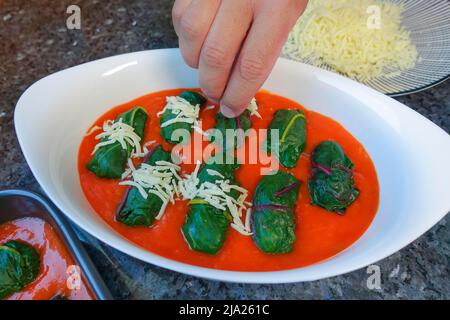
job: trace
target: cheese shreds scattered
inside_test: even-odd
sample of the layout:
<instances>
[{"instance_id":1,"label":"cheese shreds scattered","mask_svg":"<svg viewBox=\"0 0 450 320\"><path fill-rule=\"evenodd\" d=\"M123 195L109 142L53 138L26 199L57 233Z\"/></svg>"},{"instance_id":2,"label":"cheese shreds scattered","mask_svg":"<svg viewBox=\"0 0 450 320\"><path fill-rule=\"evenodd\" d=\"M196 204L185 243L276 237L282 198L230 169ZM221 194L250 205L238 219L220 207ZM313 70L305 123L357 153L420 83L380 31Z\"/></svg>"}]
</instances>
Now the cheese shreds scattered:
<instances>
[{"instance_id":1,"label":"cheese shreds scattered","mask_svg":"<svg viewBox=\"0 0 450 320\"><path fill-rule=\"evenodd\" d=\"M160 117L165 111L170 110L172 114L176 115L175 118L166 121L161 124L161 128L166 127L175 123L186 123L191 124L191 127L197 132L204 136L208 136L208 133L202 130L201 125L199 119L200 109L200 105L193 106L185 99L179 96L169 96L165 98L167 102L163 110L157 113L157 116ZM258 118L262 118L258 110L258 106L255 98L254 97L247 108L250 112L250 116L257 116ZM210 110L216 107L212 105L205 108L206 110Z\"/></svg>"},{"instance_id":2,"label":"cheese shreds scattered","mask_svg":"<svg viewBox=\"0 0 450 320\"><path fill-rule=\"evenodd\" d=\"M91 127L86 133L85 136L89 136L95 132L100 130L103 128L99 126L95 126Z\"/></svg>"},{"instance_id":3,"label":"cheese shreds scattered","mask_svg":"<svg viewBox=\"0 0 450 320\"><path fill-rule=\"evenodd\" d=\"M245 229L250 230L251 228L250 224L251 218L252 209L250 208L248 208L246 212L245 225Z\"/></svg>"},{"instance_id":4,"label":"cheese shreds scattered","mask_svg":"<svg viewBox=\"0 0 450 320\"><path fill-rule=\"evenodd\" d=\"M156 161L155 165L150 165L143 162L137 170L135 167L131 159L128 159L128 168L122 176L122 179L129 179L120 182L119 185L126 185L136 187L144 199L147 199L149 194L153 194L160 198L163 203L159 212L155 219L160 221L168 204L169 203L175 203L175 197L179 194L177 186L178 179L180 179L178 172L180 171L180 167L172 163L165 161Z\"/></svg>"},{"instance_id":5,"label":"cheese shreds scattered","mask_svg":"<svg viewBox=\"0 0 450 320\"><path fill-rule=\"evenodd\" d=\"M127 143L133 147L131 157L128 161L128 166L122 176L122 181L118 184L136 187L143 198L147 199L150 193L160 198L163 204L155 219L160 220L163 215L168 203L173 203L178 199L191 200L191 204L196 204L206 203L219 209L230 213L232 217L231 227L246 236L252 235L250 223L251 202L246 201L249 192L244 188L230 183L219 171L207 169L208 174L219 178L214 183L208 182L200 183L198 176L201 164L198 160L193 173L180 175L181 166L165 161L156 161L154 166L142 162L139 168L135 167L131 158L142 158L150 152L147 147L156 141L148 141L140 148L140 138L135 133L133 128L125 124L120 120L116 122L109 120L103 124L103 132L95 137L98 139L106 139L97 144L93 153L102 146L114 143L118 140L123 148L127 148ZM202 134L207 135L201 128L199 120L200 105L193 106L186 100L178 96L168 96L165 108L156 115L161 116L167 109L177 116L161 124L161 128L176 123L190 123L193 129ZM250 114L261 118L256 101L254 97L248 108ZM230 195L233 190L241 193L236 200Z\"/></svg>"},{"instance_id":6,"label":"cheese shreds scattered","mask_svg":"<svg viewBox=\"0 0 450 320\"><path fill-rule=\"evenodd\" d=\"M207 169L207 173L211 176L217 176L221 178L224 178L224 176L219 172L215 170L209 169Z\"/></svg>"},{"instance_id":7,"label":"cheese shreds scattered","mask_svg":"<svg viewBox=\"0 0 450 320\"><path fill-rule=\"evenodd\" d=\"M247 108L250 112L250 116L257 116L258 118L262 118L258 111L258 106L255 98L254 97ZM216 106L215 105L211 105L204 108L206 110L211 110L215 109Z\"/></svg>"},{"instance_id":8,"label":"cheese shreds scattered","mask_svg":"<svg viewBox=\"0 0 450 320\"><path fill-rule=\"evenodd\" d=\"M122 122L122 119L119 119L119 121L115 122L112 120L108 120L104 122L103 127L103 132L95 136L95 140L102 140L98 143L97 143L92 153L93 154L100 148L104 146L119 142L123 149L127 149L127 143L132 147L132 154L142 154L142 149L140 143L141 139L135 132L133 127L129 125Z\"/></svg>"},{"instance_id":9,"label":"cheese shreds scattered","mask_svg":"<svg viewBox=\"0 0 450 320\"><path fill-rule=\"evenodd\" d=\"M131 155L132 158L141 158L145 157L148 153L149 151L148 147L153 144L157 142L153 140L145 142L142 147L142 151L141 153L133 152Z\"/></svg>"},{"instance_id":10,"label":"cheese shreds scattered","mask_svg":"<svg viewBox=\"0 0 450 320\"><path fill-rule=\"evenodd\" d=\"M230 226L237 231L243 235L247 236L251 236L253 233L246 231L247 230L240 225L234 224L236 223L231 223Z\"/></svg>"},{"instance_id":11,"label":"cheese shreds scattered","mask_svg":"<svg viewBox=\"0 0 450 320\"><path fill-rule=\"evenodd\" d=\"M255 98L254 97L247 108L250 112L250 116L257 116L258 118L262 118L262 117L258 111L258 106L257 102Z\"/></svg>"},{"instance_id":12,"label":"cheese shreds scattered","mask_svg":"<svg viewBox=\"0 0 450 320\"><path fill-rule=\"evenodd\" d=\"M373 0L310 0L307 9L298 21L289 36L288 40L283 49L283 55L290 58L334 70L344 75L362 82L373 80L385 76L389 78L397 75L403 71L414 67L419 59L417 49L411 40L409 32L402 26L402 20L403 6L389 1ZM378 20L374 19L377 10L380 14Z\"/></svg>"},{"instance_id":13,"label":"cheese shreds scattered","mask_svg":"<svg viewBox=\"0 0 450 320\"><path fill-rule=\"evenodd\" d=\"M230 183L230 181L224 179L223 175L216 171L211 169L207 169L208 175L221 177L223 179L217 179L214 183L206 182L200 183L198 175L201 163L198 161L194 170L191 174L185 174L183 179L178 182L178 189L181 195L184 200L191 200L191 204L201 204L203 200L210 205L220 210L227 211L231 214L232 218L231 226L240 233L246 236L252 235L250 228L250 222L244 224L242 220L243 214L248 212L246 199L248 195L248 191L244 188ZM237 200L230 195L231 190L237 190L240 194Z\"/></svg>"},{"instance_id":14,"label":"cheese shreds scattered","mask_svg":"<svg viewBox=\"0 0 450 320\"><path fill-rule=\"evenodd\" d=\"M200 105L198 104L194 106L190 104L187 100L179 96L168 96L166 99L167 103L163 110L157 113L157 116L160 117L165 111L170 110L172 114L176 115L175 118L168 120L161 124L161 127L165 127L175 123L186 123L191 124L192 128L201 134L205 135L206 134L201 128L199 122Z\"/></svg>"}]
</instances>

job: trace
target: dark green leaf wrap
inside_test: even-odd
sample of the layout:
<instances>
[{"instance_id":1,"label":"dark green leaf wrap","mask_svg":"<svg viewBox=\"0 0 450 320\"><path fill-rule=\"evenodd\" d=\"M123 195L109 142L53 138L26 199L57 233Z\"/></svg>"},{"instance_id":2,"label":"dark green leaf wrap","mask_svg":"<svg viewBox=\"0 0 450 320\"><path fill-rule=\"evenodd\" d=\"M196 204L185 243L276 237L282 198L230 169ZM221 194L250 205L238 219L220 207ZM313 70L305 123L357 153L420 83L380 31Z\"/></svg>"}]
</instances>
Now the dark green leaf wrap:
<instances>
[{"instance_id":1,"label":"dark green leaf wrap","mask_svg":"<svg viewBox=\"0 0 450 320\"><path fill-rule=\"evenodd\" d=\"M202 106L206 101L206 99L204 96L197 92L193 91L184 91L184 92L180 94L180 97L185 99L186 100L192 105L198 105Z\"/></svg>"},{"instance_id":2,"label":"dark green leaf wrap","mask_svg":"<svg viewBox=\"0 0 450 320\"><path fill-rule=\"evenodd\" d=\"M216 124L215 128L221 132L223 138L222 143L222 150L226 150L234 148L238 148L244 143L245 139L245 135L246 131L252 127L250 111L246 110L239 116L235 118L226 118L220 111L216 115ZM230 141L227 141L226 134L227 130L231 130L235 133ZM212 140L214 143L214 138ZM238 129L242 129L238 131Z\"/></svg>"},{"instance_id":3,"label":"dark green leaf wrap","mask_svg":"<svg viewBox=\"0 0 450 320\"><path fill-rule=\"evenodd\" d=\"M257 246L265 253L278 254L287 253L292 251L295 240L295 228L296 224L294 210L300 186L300 182L295 177L288 173L278 171L277 174L265 176L261 179L254 194L252 221L253 229L253 238Z\"/></svg>"},{"instance_id":4,"label":"dark green leaf wrap","mask_svg":"<svg viewBox=\"0 0 450 320\"><path fill-rule=\"evenodd\" d=\"M125 192L121 202L117 208L116 213L116 220L130 227L149 226L153 224L155 218L158 214L163 204L162 200L156 195L149 193L146 200L144 199L136 187L129 187ZM166 152L160 145L155 145L155 147L150 150L143 162L150 165L155 165L157 161L166 161L171 162L171 156L170 152Z\"/></svg>"},{"instance_id":5,"label":"dark green leaf wrap","mask_svg":"<svg viewBox=\"0 0 450 320\"><path fill-rule=\"evenodd\" d=\"M191 200L186 221L182 228L183 235L192 250L203 252L209 254L216 254L222 247L232 218L230 213L219 209L212 206L200 198ZM207 173L207 169L212 169L222 174L226 179L230 180L230 184L238 184L235 180L234 174L240 165L234 164L213 164L207 164L203 165L199 173L198 177L201 183L208 181L212 183L223 178L216 176L212 176ZM240 195L237 191L231 194L232 197L236 198Z\"/></svg>"},{"instance_id":6,"label":"dark green leaf wrap","mask_svg":"<svg viewBox=\"0 0 450 320\"><path fill-rule=\"evenodd\" d=\"M333 141L324 141L316 147L311 156L311 177L308 183L309 192L312 200L312 204L322 207L329 211L333 211L342 214L348 206L350 206L357 198L359 194L359 190L355 188L352 169L353 165L352 161L347 157L340 145Z\"/></svg>"},{"instance_id":7,"label":"dark green leaf wrap","mask_svg":"<svg viewBox=\"0 0 450 320\"><path fill-rule=\"evenodd\" d=\"M193 132L192 124L179 122L178 123L174 123L160 129L161 136L168 142L172 144L177 144L180 140L172 140L172 134L175 130L179 129L183 129L189 132ZM205 98L199 93L192 91L185 91L179 95L180 97L188 101L191 105L195 106L198 105L202 106L206 102L206 98ZM175 118L178 114L173 113L172 110L165 110L160 119L160 125L167 121Z\"/></svg>"},{"instance_id":8,"label":"dark green leaf wrap","mask_svg":"<svg viewBox=\"0 0 450 320\"><path fill-rule=\"evenodd\" d=\"M39 255L33 247L22 242L11 240L0 246L0 299L6 298L8 296L23 289L27 285L35 280L39 273L40 267L40 259Z\"/></svg>"},{"instance_id":9,"label":"dark green leaf wrap","mask_svg":"<svg viewBox=\"0 0 450 320\"><path fill-rule=\"evenodd\" d=\"M277 111L269 127L267 143L267 150L271 152L271 130L279 130L279 152L277 156L281 164L287 168L291 168L295 167L300 157L306 146L306 119L304 113L300 110L292 110L282 109Z\"/></svg>"},{"instance_id":10,"label":"dark green leaf wrap","mask_svg":"<svg viewBox=\"0 0 450 320\"><path fill-rule=\"evenodd\" d=\"M91 161L87 164L87 168L97 176L101 178L119 179L125 170L126 163L132 152L132 147L127 142L127 149L123 149L119 142L115 142L115 143L101 147L96 151ZM143 140L145 126L148 116L146 110L141 107L137 107L120 115L119 115L115 121L116 122L122 119L122 122L133 127L136 134Z\"/></svg>"}]
</instances>

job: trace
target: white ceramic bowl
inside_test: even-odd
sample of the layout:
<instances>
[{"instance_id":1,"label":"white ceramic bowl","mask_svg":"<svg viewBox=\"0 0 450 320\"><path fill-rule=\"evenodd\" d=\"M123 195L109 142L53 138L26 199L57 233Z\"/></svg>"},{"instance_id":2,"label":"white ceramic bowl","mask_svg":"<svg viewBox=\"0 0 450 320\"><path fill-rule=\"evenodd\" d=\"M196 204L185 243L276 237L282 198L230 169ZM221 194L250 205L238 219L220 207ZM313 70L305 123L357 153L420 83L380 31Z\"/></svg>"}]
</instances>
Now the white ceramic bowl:
<instances>
[{"instance_id":1,"label":"white ceramic bowl","mask_svg":"<svg viewBox=\"0 0 450 320\"><path fill-rule=\"evenodd\" d=\"M231 272L193 266L173 261L144 250L128 241L103 222L91 208L81 191L77 168L77 151L84 134L95 119L114 106L150 92L169 88L198 86L196 71L185 66L177 49L169 49L126 54L88 63L53 74L32 85L19 100L15 113L15 123L20 145L35 177L52 200L73 222L97 238L117 249L141 260L176 271L205 278L228 281L254 283L279 283L315 280L352 271L373 263L390 255L410 243L434 225L450 211L450 136L427 119L396 101L353 81L327 71L280 58L264 88L297 101L307 107L339 121L363 144L371 156L378 174L380 187L380 203L378 212L369 229L354 245L330 259L304 268L273 272Z\"/></svg>"}]
</instances>

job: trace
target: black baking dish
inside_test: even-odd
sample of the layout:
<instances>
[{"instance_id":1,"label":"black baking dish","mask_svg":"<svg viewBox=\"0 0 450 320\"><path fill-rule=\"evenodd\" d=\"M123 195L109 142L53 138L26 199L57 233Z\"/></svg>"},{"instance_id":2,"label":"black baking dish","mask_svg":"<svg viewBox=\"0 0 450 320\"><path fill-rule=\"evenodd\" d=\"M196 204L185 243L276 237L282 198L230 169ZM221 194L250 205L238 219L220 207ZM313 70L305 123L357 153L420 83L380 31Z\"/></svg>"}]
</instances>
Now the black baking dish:
<instances>
[{"instance_id":1,"label":"black baking dish","mask_svg":"<svg viewBox=\"0 0 450 320\"><path fill-rule=\"evenodd\" d=\"M37 194L26 191L18 190L6 190L0 192L0 224L15 219L25 217L38 217L49 223L55 230L71 255L73 260L79 265L83 273L84 278L96 300L108 300L112 299L111 294L107 288L84 248L76 236L69 223L60 211L56 207L43 197Z\"/></svg>"}]
</instances>

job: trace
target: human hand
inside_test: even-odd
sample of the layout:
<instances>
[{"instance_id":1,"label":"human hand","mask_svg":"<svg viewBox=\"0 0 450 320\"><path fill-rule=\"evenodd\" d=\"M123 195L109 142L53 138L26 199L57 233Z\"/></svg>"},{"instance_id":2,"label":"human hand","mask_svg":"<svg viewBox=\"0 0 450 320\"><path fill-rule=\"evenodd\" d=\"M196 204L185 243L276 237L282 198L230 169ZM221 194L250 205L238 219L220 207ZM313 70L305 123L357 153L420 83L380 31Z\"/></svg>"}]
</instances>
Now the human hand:
<instances>
[{"instance_id":1,"label":"human hand","mask_svg":"<svg viewBox=\"0 0 450 320\"><path fill-rule=\"evenodd\" d=\"M306 6L308 0L176 0L172 13L175 30L179 38L179 45L183 58L189 66L199 69L199 80L202 91L211 100L220 104L222 113L228 117L235 117L241 114L269 75L290 31Z\"/></svg>"}]
</instances>

